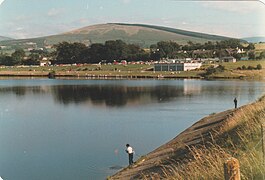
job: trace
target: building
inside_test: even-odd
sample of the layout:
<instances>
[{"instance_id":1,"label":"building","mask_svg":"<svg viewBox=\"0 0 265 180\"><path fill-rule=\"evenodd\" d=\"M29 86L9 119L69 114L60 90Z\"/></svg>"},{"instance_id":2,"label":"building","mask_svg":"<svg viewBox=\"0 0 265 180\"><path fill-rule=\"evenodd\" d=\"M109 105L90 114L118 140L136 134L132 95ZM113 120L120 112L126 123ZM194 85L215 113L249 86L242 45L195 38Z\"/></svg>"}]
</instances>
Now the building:
<instances>
[{"instance_id":1,"label":"building","mask_svg":"<svg viewBox=\"0 0 265 180\"><path fill-rule=\"evenodd\" d=\"M157 63L155 64L154 65L154 71L187 71L197 69L201 67L202 63Z\"/></svg>"},{"instance_id":2,"label":"building","mask_svg":"<svg viewBox=\"0 0 265 180\"><path fill-rule=\"evenodd\" d=\"M228 57L224 57L220 58L220 62L231 62L235 63L236 61L236 59L234 57L230 56Z\"/></svg>"},{"instance_id":3,"label":"building","mask_svg":"<svg viewBox=\"0 0 265 180\"><path fill-rule=\"evenodd\" d=\"M40 66L50 66L51 65L51 61L47 60L41 60L40 62Z\"/></svg>"}]
</instances>

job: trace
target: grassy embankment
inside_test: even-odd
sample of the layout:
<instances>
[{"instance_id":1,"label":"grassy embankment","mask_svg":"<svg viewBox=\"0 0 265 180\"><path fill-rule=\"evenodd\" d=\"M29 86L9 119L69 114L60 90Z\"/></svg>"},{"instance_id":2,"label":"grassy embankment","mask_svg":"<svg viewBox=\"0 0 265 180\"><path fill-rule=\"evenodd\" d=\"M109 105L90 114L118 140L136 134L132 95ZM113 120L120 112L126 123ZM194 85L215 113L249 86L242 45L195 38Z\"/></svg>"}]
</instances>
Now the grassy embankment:
<instances>
[{"instance_id":1,"label":"grassy embankment","mask_svg":"<svg viewBox=\"0 0 265 180\"><path fill-rule=\"evenodd\" d=\"M124 169L109 178L110 179L183 179L224 179L223 163L230 157L234 157L238 159L240 164L241 178L246 180L251 179L265 179L265 164L263 163L262 142L261 124L265 122L265 95L256 102L243 106L237 109L228 110L220 113L213 114L202 119L170 141L147 155L142 157L133 166Z\"/></svg>"},{"instance_id":2,"label":"grassy embankment","mask_svg":"<svg viewBox=\"0 0 265 180\"><path fill-rule=\"evenodd\" d=\"M263 79L265 76L265 60L261 60L259 61L239 61L235 63L221 63L220 65L224 66L225 67L225 71L224 72L211 75L210 77L215 78L238 78L257 79ZM262 67L262 69L260 70L238 70L238 68L242 68L242 66L245 66L247 68L250 66L256 68L259 63Z\"/></svg>"},{"instance_id":3,"label":"grassy embankment","mask_svg":"<svg viewBox=\"0 0 265 180\"><path fill-rule=\"evenodd\" d=\"M136 64L131 65L95 65L73 66L62 66L40 67L6 67L0 68L0 76L48 76L49 73L52 72L57 76L81 77L104 78L155 78L159 77L170 78L203 78L202 74L206 71L204 70L210 65L204 65L202 69L200 70L173 72L154 72L152 69L154 65ZM264 78L265 74L265 60L260 61L242 61L234 63L222 63L221 65L225 66L225 71L221 73L218 73L210 75L209 78L249 78L260 79ZM263 68L262 70L237 70L238 67L242 67L244 64L246 67L251 66L255 67L259 64L261 64Z\"/></svg>"},{"instance_id":4,"label":"grassy embankment","mask_svg":"<svg viewBox=\"0 0 265 180\"><path fill-rule=\"evenodd\" d=\"M218 139L213 139L213 141L208 144L203 144L198 146L190 147L191 159L187 159L176 165L171 166L169 169L165 168L165 174L170 179L224 179L223 166L224 161L230 157L236 157L239 161L242 180L246 179L265 179L265 164L263 163L262 144L261 123L265 123L265 96L256 103L248 105L237 111L233 115L222 128L226 132Z\"/></svg>"}]
</instances>

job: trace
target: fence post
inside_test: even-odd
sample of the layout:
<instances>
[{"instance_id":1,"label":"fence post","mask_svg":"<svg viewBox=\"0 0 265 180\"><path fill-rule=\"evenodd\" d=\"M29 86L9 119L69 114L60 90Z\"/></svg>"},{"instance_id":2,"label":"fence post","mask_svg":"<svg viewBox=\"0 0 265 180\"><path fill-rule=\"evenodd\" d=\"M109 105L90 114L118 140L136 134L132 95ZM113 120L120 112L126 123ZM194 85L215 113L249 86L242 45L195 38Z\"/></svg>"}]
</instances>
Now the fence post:
<instances>
[{"instance_id":1,"label":"fence post","mask_svg":"<svg viewBox=\"0 0 265 180\"><path fill-rule=\"evenodd\" d=\"M240 180L240 174L239 161L237 159L232 157L232 158L227 159L225 163L224 164L224 176L225 180Z\"/></svg>"},{"instance_id":2,"label":"fence post","mask_svg":"<svg viewBox=\"0 0 265 180\"><path fill-rule=\"evenodd\" d=\"M263 164L265 164L265 123L263 123L265 122L261 123L261 129L262 143L262 148L263 160Z\"/></svg>"}]
</instances>

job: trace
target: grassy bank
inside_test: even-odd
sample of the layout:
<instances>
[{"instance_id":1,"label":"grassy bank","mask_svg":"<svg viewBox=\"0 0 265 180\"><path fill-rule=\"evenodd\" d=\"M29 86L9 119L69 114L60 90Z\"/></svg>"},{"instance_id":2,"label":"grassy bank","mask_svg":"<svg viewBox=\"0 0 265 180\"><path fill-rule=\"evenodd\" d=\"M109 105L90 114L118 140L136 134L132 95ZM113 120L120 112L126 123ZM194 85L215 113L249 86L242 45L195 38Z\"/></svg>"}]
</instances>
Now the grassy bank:
<instances>
[{"instance_id":1,"label":"grassy bank","mask_svg":"<svg viewBox=\"0 0 265 180\"><path fill-rule=\"evenodd\" d=\"M223 165L226 160L231 157L238 158L240 165L241 179L265 179L265 165L263 162L261 135L261 123L265 123L265 96L254 103L243 106L237 109L232 109L219 113L213 114L202 119L180 134L174 139L138 160L133 167L126 168L109 178L112 179L194 179L224 179L224 174Z\"/></svg>"},{"instance_id":2,"label":"grassy bank","mask_svg":"<svg viewBox=\"0 0 265 180\"><path fill-rule=\"evenodd\" d=\"M238 159L240 163L241 179L265 179L265 165L263 162L262 146L261 123L265 123L265 96L256 103L244 107L235 112L232 117L230 117L226 124L221 127L222 130L215 133L223 132L218 139L214 139L211 141L204 144L189 147L190 151L189 158L184 159L179 163L165 167L164 175L169 179L223 179L224 177L223 163L230 157L234 157Z\"/></svg>"}]
</instances>

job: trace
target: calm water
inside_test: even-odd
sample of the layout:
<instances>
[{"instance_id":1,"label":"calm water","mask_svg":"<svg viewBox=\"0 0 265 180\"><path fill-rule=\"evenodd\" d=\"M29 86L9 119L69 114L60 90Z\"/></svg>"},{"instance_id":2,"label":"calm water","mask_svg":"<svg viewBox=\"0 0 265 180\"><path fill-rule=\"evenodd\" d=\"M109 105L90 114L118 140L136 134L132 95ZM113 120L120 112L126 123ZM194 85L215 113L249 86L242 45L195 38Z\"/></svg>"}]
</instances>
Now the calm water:
<instances>
[{"instance_id":1,"label":"calm water","mask_svg":"<svg viewBox=\"0 0 265 180\"><path fill-rule=\"evenodd\" d=\"M265 83L249 81L214 81L192 80L50 80L46 79L16 80L0 80L0 176L5 180L72 180L103 179L116 171L109 168L115 166L128 166L127 155L124 150L126 143L130 143L136 151L136 158L151 151L172 138L201 118L212 113L222 111L233 107L233 99L237 96L239 106L253 101L265 93Z\"/></svg>"}]
</instances>

